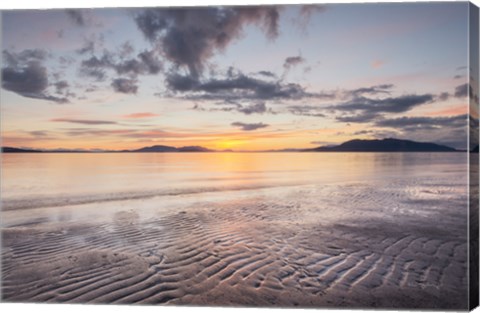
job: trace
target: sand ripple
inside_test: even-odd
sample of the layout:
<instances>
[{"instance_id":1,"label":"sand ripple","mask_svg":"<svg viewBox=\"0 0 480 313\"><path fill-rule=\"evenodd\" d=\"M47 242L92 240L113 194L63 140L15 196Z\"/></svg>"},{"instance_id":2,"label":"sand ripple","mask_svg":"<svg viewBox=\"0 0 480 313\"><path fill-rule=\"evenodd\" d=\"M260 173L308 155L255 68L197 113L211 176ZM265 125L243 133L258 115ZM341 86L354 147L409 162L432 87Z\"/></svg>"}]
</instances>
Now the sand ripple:
<instances>
[{"instance_id":1,"label":"sand ripple","mask_svg":"<svg viewBox=\"0 0 480 313\"><path fill-rule=\"evenodd\" d=\"M318 306L430 308L466 308L467 275L466 212L458 212L466 203L465 195L458 193L457 186L440 186L436 189L424 182L416 189L385 185L381 188L359 184L286 188L282 194L248 197L218 202L199 201L166 214L150 213L146 219L133 209L120 209L107 221L83 223L39 221L3 229L2 293L5 301L52 302L230 305L261 306ZM448 200L439 205L432 193Z\"/></svg>"}]
</instances>

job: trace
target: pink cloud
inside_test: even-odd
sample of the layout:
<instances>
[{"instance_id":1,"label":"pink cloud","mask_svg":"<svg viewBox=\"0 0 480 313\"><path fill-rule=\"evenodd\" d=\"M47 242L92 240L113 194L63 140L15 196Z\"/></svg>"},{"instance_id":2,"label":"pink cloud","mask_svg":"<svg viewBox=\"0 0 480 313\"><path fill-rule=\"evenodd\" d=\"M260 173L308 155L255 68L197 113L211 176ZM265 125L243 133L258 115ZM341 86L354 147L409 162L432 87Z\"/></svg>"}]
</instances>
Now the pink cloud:
<instances>
[{"instance_id":1,"label":"pink cloud","mask_svg":"<svg viewBox=\"0 0 480 313\"><path fill-rule=\"evenodd\" d=\"M136 119L147 118L159 116L159 114L157 114L149 112L140 112L136 113L133 113L121 116L124 118L131 119Z\"/></svg>"}]
</instances>

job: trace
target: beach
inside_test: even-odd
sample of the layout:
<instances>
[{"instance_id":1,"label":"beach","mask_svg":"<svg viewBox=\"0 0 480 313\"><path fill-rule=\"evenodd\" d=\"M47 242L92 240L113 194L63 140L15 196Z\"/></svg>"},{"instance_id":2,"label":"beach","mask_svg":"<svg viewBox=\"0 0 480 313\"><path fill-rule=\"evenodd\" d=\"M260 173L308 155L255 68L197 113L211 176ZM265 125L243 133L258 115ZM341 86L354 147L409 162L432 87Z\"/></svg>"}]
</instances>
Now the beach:
<instances>
[{"instance_id":1,"label":"beach","mask_svg":"<svg viewBox=\"0 0 480 313\"><path fill-rule=\"evenodd\" d=\"M67 173L74 161L36 163L37 170L49 168L51 186L23 176L34 155L21 160L10 155L3 158L2 215L2 301L13 302L148 304L220 306L462 309L467 309L468 274L467 239L467 172L466 155L461 153L430 153L390 154L386 153L342 154L300 153L240 154L210 154L127 156L78 155L77 169ZM64 176L81 172L78 179L62 184ZM76 158L71 155L58 155L51 158ZM115 157L121 161L111 163L106 159ZM50 168L64 166L56 172Z\"/></svg>"}]
</instances>

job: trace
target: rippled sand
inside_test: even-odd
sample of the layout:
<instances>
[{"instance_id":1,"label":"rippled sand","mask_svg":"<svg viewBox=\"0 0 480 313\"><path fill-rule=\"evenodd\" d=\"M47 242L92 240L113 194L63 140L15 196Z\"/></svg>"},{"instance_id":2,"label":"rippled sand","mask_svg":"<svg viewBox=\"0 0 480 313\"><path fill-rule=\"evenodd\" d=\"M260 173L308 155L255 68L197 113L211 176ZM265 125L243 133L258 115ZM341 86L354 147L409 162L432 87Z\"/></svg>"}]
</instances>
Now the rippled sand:
<instances>
[{"instance_id":1,"label":"rippled sand","mask_svg":"<svg viewBox=\"0 0 480 313\"><path fill-rule=\"evenodd\" d=\"M446 173L441 177L394 178L387 182L379 181L290 186L200 193L196 194L151 196L129 200L83 203L50 207L3 211L2 274L3 301L52 302L227 305L241 306L370 307L466 309L467 281L467 198L463 181L453 174Z\"/></svg>"}]
</instances>

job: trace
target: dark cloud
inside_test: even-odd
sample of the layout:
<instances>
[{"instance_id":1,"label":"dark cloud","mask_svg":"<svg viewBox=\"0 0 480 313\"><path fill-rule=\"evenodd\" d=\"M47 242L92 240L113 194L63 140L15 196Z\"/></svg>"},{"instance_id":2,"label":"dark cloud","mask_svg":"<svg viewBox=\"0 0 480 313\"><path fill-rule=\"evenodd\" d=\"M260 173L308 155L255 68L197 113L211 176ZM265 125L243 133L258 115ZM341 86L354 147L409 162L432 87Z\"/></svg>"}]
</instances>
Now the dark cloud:
<instances>
[{"instance_id":1,"label":"dark cloud","mask_svg":"<svg viewBox=\"0 0 480 313\"><path fill-rule=\"evenodd\" d=\"M105 39L103 34L101 33L97 33L99 34L94 34L88 37L84 37L83 44L81 47L75 50L79 55L89 54L93 55L94 53L102 50L104 46L104 43Z\"/></svg>"},{"instance_id":2,"label":"dark cloud","mask_svg":"<svg viewBox=\"0 0 480 313\"><path fill-rule=\"evenodd\" d=\"M386 94L390 94L391 90L394 86L393 84L381 84L383 85L379 85L368 87L360 88L349 91L351 95L356 97L361 96L366 94L371 95Z\"/></svg>"},{"instance_id":3,"label":"dark cloud","mask_svg":"<svg viewBox=\"0 0 480 313\"><path fill-rule=\"evenodd\" d=\"M345 116L337 117L337 120L353 122L367 122L371 119L375 118L379 113L402 113L424 104L432 102L434 99L434 95L428 94L423 95L407 95L396 97L392 97L381 99L374 99L361 96L341 104L329 107L331 110L340 111L351 113L349 116Z\"/></svg>"},{"instance_id":4,"label":"dark cloud","mask_svg":"<svg viewBox=\"0 0 480 313\"><path fill-rule=\"evenodd\" d=\"M106 79L106 73L103 69L95 68L89 68L83 67L80 72L82 75L87 76L93 78L98 82L103 81Z\"/></svg>"},{"instance_id":5,"label":"dark cloud","mask_svg":"<svg viewBox=\"0 0 480 313\"><path fill-rule=\"evenodd\" d=\"M288 107L288 110L291 114L303 116L320 117L325 117L325 114L321 113L320 111L321 109L315 106L307 105L294 105Z\"/></svg>"},{"instance_id":6,"label":"dark cloud","mask_svg":"<svg viewBox=\"0 0 480 313\"><path fill-rule=\"evenodd\" d=\"M467 115L456 115L458 116L438 117L403 117L390 119L386 119L380 120L375 123L376 126L385 127L396 128L411 129L409 130L418 129L430 129L446 127L462 127L467 125Z\"/></svg>"},{"instance_id":7,"label":"dark cloud","mask_svg":"<svg viewBox=\"0 0 480 313\"><path fill-rule=\"evenodd\" d=\"M460 79L464 77L464 75L456 75L452 78L456 79Z\"/></svg>"},{"instance_id":8,"label":"dark cloud","mask_svg":"<svg viewBox=\"0 0 480 313\"><path fill-rule=\"evenodd\" d=\"M461 85L460 85L455 88L454 96L458 98L463 98L473 94L472 89L468 83L466 83Z\"/></svg>"},{"instance_id":9,"label":"dark cloud","mask_svg":"<svg viewBox=\"0 0 480 313\"><path fill-rule=\"evenodd\" d=\"M201 81L190 75L185 76L177 73L171 73L166 76L167 87L172 91L177 93L179 92L185 94L187 98L195 100L221 100L225 101L246 100L259 100L263 101L270 100L298 100L306 98L330 98L334 95L326 94L319 94L306 92L301 85L294 83L283 83L281 80L277 81L268 81L246 75L242 73L236 73L229 76Z\"/></svg>"},{"instance_id":10,"label":"dark cloud","mask_svg":"<svg viewBox=\"0 0 480 313\"><path fill-rule=\"evenodd\" d=\"M336 116L336 120L341 122L348 123L366 123L370 122L375 119L377 119L380 115L374 112L362 112L355 115L338 115Z\"/></svg>"},{"instance_id":11,"label":"dark cloud","mask_svg":"<svg viewBox=\"0 0 480 313\"><path fill-rule=\"evenodd\" d=\"M375 126L389 128L399 132L399 136L408 139L414 139L418 141L423 141L434 142L457 148L465 149L467 145L468 116L465 114L462 115L452 116L428 117L404 117L389 119L378 120L375 124Z\"/></svg>"},{"instance_id":12,"label":"dark cloud","mask_svg":"<svg viewBox=\"0 0 480 313\"><path fill-rule=\"evenodd\" d=\"M275 78L276 76L273 72L267 71L259 71L258 74L263 76L268 77Z\"/></svg>"},{"instance_id":13,"label":"dark cloud","mask_svg":"<svg viewBox=\"0 0 480 313\"><path fill-rule=\"evenodd\" d=\"M306 61L305 60L303 57L299 56L296 56L292 57L287 57L284 62L283 67L288 70L289 69L298 65Z\"/></svg>"},{"instance_id":14,"label":"dark cloud","mask_svg":"<svg viewBox=\"0 0 480 313\"><path fill-rule=\"evenodd\" d=\"M440 94L435 98L439 101L445 101L449 99L450 98L450 94L448 92L444 92Z\"/></svg>"},{"instance_id":15,"label":"dark cloud","mask_svg":"<svg viewBox=\"0 0 480 313\"><path fill-rule=\"evenodd\" d=\"M122 75L138 75L138 74L143 72L144 70L143 63L135 59L131 59L120 63L113 66L117 73L117 74Z\"/></svg>"},{"instance_id":16,"label":"dark cloud","mask_svg":"<svg viewBox=\"0 0 480 313\"><path fill-rule=\"evenodd\" d=\"M27 49L17 53L13 52L6 51L8 50L3 50L3 58L6 65L10 67L15 68L22 65L32 61L43 61L47 58L48 54L45 50L39 49Z\"/></svg>"},{"instance_id":17,"label":"dark cloud","mask_svg":"<svg viewBox=\"0 0 480 313\"><path fill-rule=\"evenodd\" d=\"M65 12L70 21L75 25L80 27L91 26L99 26L102 24L100 23L94 23L94 21L89 9L66 9Z\"/></svg>"},{"instance_id":18,"label":"dark cloud","mask_svg":"<svg viewBox=\"0 0 480 313\"><path fill-rule=\"evenodd\" d=\"M315 4L305 4L307 5L302 5L300 8L299 15L294 21L300 28L302 31L306 33L307 29L307 25L308 25L310 21L312 16L316 13L320 13L325 12L326 8L326 6L325 5Z\"/></svg>"},{"instance_id":19,"label":"dark cloud","mask_svg":"<svg viewBox=\"0 0 480 313\"><path fill-rule=\"evenodd\" d=\"M364 135L368 135L374 133L374 131L370 130L360 130L362 131L357 131L352 134L355 136Z\"/></svg>"},{"instance_id":20,"label":"dark cloud","mask_svg":"<svg viewBox=\"0 0 480 313\"><path fill-rule=\"evenodd\" d=\"M249 105L245 107L241 106L237 109L238 111L247 115L257 113L261 114L266 112L267 110L267 108L264 102L259 103L250 105Z\"/></svg>"},{"instance_id":21,"label":"dark cloud","mask_svg":"<svg viewBox=\"0 0 480 313\"><path fill-rule=\"evenodd\" d=\"M121 45L118 50L118 54L121 58L125 58L129 57L133 54L135 50L132 44L128 41L127 41Z\"/></svg>"},{"instance_id":22,"label":"dark cloud","mask_svg":"<svg viewBox=\"0 0 480 313\"><path fill-rule=\"evenodd\" d=\"M84 75L94 78L98 81L104 80L107 76L106 70L113 71L118 75L127 75L133 78L137 77L138 75L157 74L162 70L162 64L158 57L154 51L144 51L138 54L136 58L126 59L119 60L119 56L104 50L102 57L93 56L81 62L80 73Z\"/></svg>"},{"instance_id":23,"label":"dark cloud","mask_svg":"<svg viewBox=\"0 0 480 313\"><path fill-rule=\"evenodd\" d=\"M58 94L62 94L69 86L68 82L64 80L60 81L59 81L55 83L54 84L54 85L56 89L56 93Z\"/></svg>"},{"instance_id":24,"label":"dark cloud","mask_svg":"<svg viewBox=\"0 0 480 313\"><path fill-rule=\"evenodd\" d=\"M49 121L56 122L64 122L77 124L94 125L104 125L117 124L117 123L113 121L97 120L74 119L65 118L55 118L57 119L52 119Z\"/></svg>"},{"instance_id":25,"label":"dark cloud","mask_svg":"<svg viewBox=\"0 0 480 313\"><path fill-rule=\"evenodd\" d=\"M50 101L58 103L67 103L68 99L63 97L61 98L50 95L47 91L49 85L47 69L42 65L41 60L45 60L46 54L40 50L25 50L19 53L14 53L6 51L3 54L6 60L5 64L8 66L2 68L2 87L7 90L14 92L22 96L30 98Z\"/></svg>"},{"instance_id":26,"label":"dark cloud","mask_svg":"<svg viewBox=\"0 0 480 313\"><path fill-rule=\"evenodd\" d=\"M65 12L70 19L73 23L79 26L85 26L86 21L81 10L75 9L66 9Z\"/></svg>"},{"instance_id":27,"label":"dark cloud","mask_svg":"<svg viewBox=\"0 0 480 313\"><path fill-rule=\"evenodd\" d=\"M117 92L129 94L136 94L138 89L138 86L136 85L137 81L132 79L118 78L113 80L111 85L114 89Z\"/></svg>"},{"instance_id":28,"label":"dark cloud","mask_svg":"<svg viewBox=\"0 0 480 313\"><path fill-rule=\"evenodd\" d=\"M263 128L270 126L268 124L260 123L249 123L235 122L231 124L232 126L241 128L244 131L251 131Z\"/></svg>"},{"instance_id":29,"label":"dark cloud","mask_svg":"<svg viewBox=\"0 0 480 313\"><path fill-rule=\"evenodd\" d=\"M177 73L169 73L166 77L166 81L167 87L171 90L175 92L179 91L180 92L190 92L195 91L200 83L199 83L198 79L188 75L181 75Z\"/></svg>"},{"instance_id":30,"label":"dark cloud","mask_svg":"<svg viewBox=\"0 0 480 313\"><path fill-rule=\"evenodd\" d=\"M30 62L24 67L16 69L7 67L7 68L2 69L3 87L8 90L13 91L19 94L27 96L30 95L38 95L44 92L44 91L48 86L48 81L46 68L42 66L39 62Z\"/></svg>"},{"instance_id":31,"label":"dark cloud","mask_svg":"<svg viewBox=\"0 0 480 313\"><path fill-rule=\"evenodd\" d=\"M161 62L156 55L154 51L143 51L142 53L138 54L139 59L141 60L146 67L148 73L151 74L155 74L159 73L162 69L163 67Z\"/></svg>"},{"instance_id":32,"label":"dark cloud","mask_svg":"<svg viewBox=\"0 0 480 313\"><path fill-rule=\"evenodd\" d=\"M251 7L244 6L240 7L216 7L194 8L155 8L145 9L135 17L136 24L146 38L157 46L161 53L169 60L178 66L186 66L193 77L198 77L203 70L205 62L213 56L216 52L224 50L231 42L239 38L242 34L245 26L253 24L259 26L269 38L275 38L278 34L279 7L275 6Z\"/></svg>"},{"instance_id":33,"label":"dark cloud","mask_svg":"<svg viewBox=\"0 0 480 313\"><path fill-rule=\"evenodd\" d=\"M86 54L88 53L93 54L95 51L95 41L91 40L86 40L84 43L84 45L76 50L77 53L80 54Z\"/></svg>"},{"instance_id":34,"label":"dark cloud","mask_svg":"<svg viewBox=\"0 0 480 313\"><path fill-rule=\"evenodd\" d=\"M110 54L105 52L101 57L93 56L88 59L82 61L80 67L80 72L82 75L94 78L97 81L104 81L106 77L106 69L112 68L114 65L113 56Z\"/></svg>"}]
</instances>

